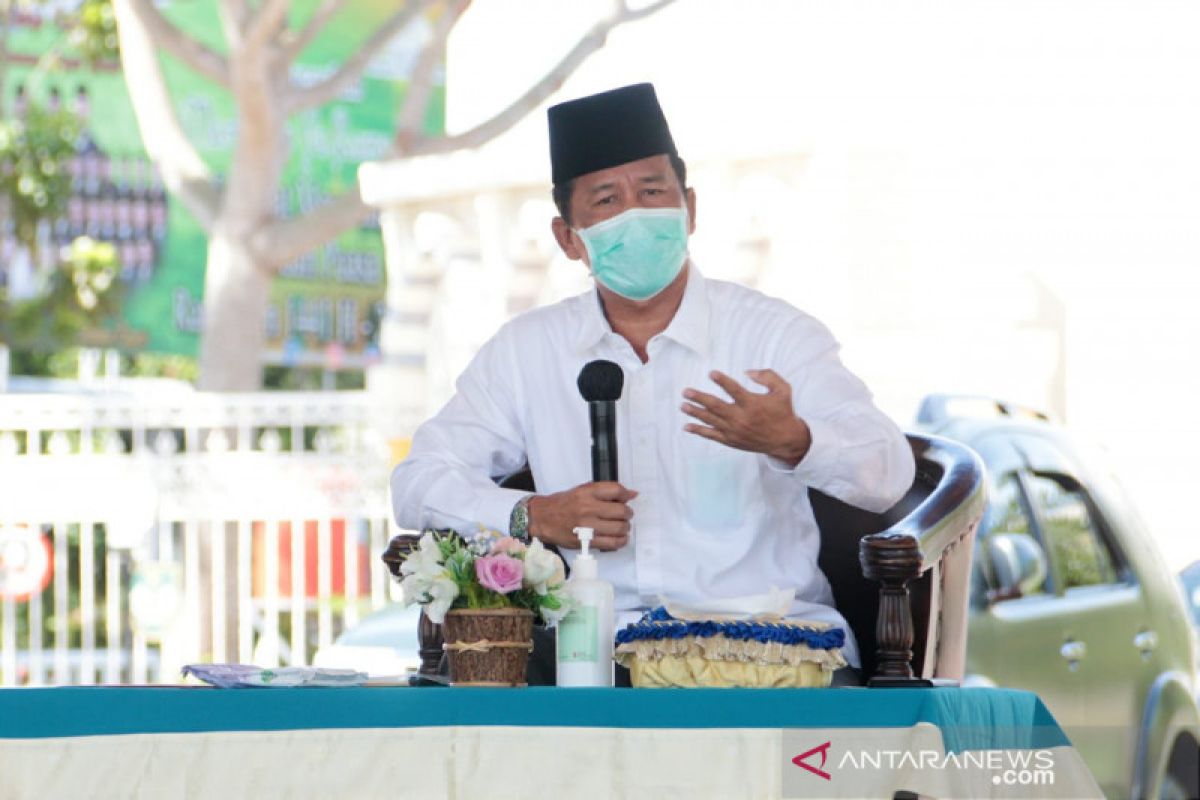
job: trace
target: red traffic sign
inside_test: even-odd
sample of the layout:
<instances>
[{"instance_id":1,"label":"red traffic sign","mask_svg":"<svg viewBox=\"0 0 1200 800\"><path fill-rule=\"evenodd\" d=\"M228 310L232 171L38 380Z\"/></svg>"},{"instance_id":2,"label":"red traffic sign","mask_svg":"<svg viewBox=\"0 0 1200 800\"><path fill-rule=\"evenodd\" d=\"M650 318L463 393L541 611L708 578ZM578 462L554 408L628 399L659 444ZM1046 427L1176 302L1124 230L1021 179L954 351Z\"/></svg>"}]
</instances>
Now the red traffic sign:
<instances>
[{"instance_id":1,"label":"red traffic sign","mask_svg":"<svg viewBox=\"0 0 1200 800\"><path fill-rule=\"evenodd\" d=\"M49 538L38 530L21 525L0 526L0 598L23 601L44 590L49 583L53 570L52 548Z\"/></svg>"}]
</instances>

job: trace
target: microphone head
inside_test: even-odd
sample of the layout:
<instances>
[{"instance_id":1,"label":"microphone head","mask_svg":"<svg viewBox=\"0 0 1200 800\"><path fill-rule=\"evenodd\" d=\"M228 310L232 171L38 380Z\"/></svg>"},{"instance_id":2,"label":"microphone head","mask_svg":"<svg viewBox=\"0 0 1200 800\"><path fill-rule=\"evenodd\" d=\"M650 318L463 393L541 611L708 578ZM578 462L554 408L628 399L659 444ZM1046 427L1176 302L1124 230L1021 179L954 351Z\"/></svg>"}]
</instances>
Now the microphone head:
<instances>
[{"instance_id":1,"label":"microphone head","mask_svg":"<svg viewBox=\"0 0 1200 800\"><path fill-rule=\"evenodd\" d=\"M623 371L617 364L607 360L594 360L585 365L579 374L577 381L577 385L584 400L589 402L618 400L622 394L624 378Z\"/></svg>"}]
</instances>

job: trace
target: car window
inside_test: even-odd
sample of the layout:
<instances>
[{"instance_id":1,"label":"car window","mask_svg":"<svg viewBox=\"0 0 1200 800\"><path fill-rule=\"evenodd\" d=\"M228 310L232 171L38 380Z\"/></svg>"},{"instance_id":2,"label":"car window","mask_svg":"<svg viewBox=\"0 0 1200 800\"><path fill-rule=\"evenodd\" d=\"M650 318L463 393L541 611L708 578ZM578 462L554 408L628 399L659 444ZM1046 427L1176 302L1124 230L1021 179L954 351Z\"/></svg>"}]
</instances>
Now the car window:
<instances>
[{"instance_id":1,"label":"car window","mask_svg":"<svg viewBox=\"0 0 1200 800\"><path fill-rule=\"evenodd\" d=\"M1113 559L1097 529L1086 501L1080 492L1069 489L1049 478L1030 475L1026 477L1032 501L1038 515L1049 557L1056 566L1064 589L1113 583L1118 581Z\"/></svg>"},{"instance_id":2,"label":"car window","mask_svg":"<svg viewBox=\"0 0 1200 800\"><path fill-rule=\"evenodd\" d=\"M993 488L983 522L983 528L988 534L997 533L1019 533L1032 535L1031 525L1022 502L1020 490L1014 474L1011 473L1002 477Z\"/></svg>"},{"instance_id":3,"label":"car window","mask_svg":"<svg viewBox=\"0 0 1200 800\"><path fill-rule=\"evenodd\" d=\"M1001 476L999 480L993 484L989 496L989 501L981 527L985 536L1000 534L1024 534L1032 537L1035 535L1016 475L1011 472ZM1043 584L1025 594L1048 592L1047 579ZM992 571L990 577L994 584L995 580L994 565L988 565ZM1013 569L1019 571L1019 565L1013 565Z\"/></svg>"}]
</instances>

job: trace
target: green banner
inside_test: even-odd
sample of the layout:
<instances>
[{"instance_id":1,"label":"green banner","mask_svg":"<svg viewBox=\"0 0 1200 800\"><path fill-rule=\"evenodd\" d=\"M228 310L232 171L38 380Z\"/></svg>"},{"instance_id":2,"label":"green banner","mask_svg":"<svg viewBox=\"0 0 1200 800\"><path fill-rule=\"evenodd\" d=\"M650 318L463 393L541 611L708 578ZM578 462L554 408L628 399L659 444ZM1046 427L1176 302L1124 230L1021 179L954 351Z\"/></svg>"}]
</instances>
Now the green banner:
<instances>
[{"instance_id":1,"label":"green banner","mask_svg":"<svg viewBox=\"0 0 1200 800\"><path fill-rule=\"evenodd\" d=\"M43 237L56 247L82 235L114 243L126 287L122 327L114 343L123 349L197 355L206 253L206 235L180 202L169 196L146 156L119 64L105 64L91 70L73 60L63 32L48 12L16 14L9 31L4 86L7 110L18 115L30 102L74 110L84 121L84 132L71 165L73 188L66 214L48 226ZM284 269L273 282L266 357L267 363L350 368L366 365L378 352L376 340L387 275L378 227L374 222L347 232ZM338 99L322 107L295 115L288 123L290 150L276 207L282 215L293 216L316 207L332 196L354 188L358 164L385 156L391 142L395 115L430 22L419 18L370 63L362 79ZM218 177L228 169L238 128L232 95L166 55L162 64L178 118L192 143ZM385 0L349 2L298 59L291 72L292 82L308 86L330 75L396 8ZM227 52L214 2L172 0L156 4L171 22L218 53ZM17 295L38 285L37 271L47 267L14 257L0 259L0 276ZM444 86L434 90L425 124L428 133L441 133L444 119ZM294 0L291 24L299 28L317 5L317 0ZM20 249L0 225L0 254ZM53 54L58 64L46 67Z\"/></svg>"}]
</instances>

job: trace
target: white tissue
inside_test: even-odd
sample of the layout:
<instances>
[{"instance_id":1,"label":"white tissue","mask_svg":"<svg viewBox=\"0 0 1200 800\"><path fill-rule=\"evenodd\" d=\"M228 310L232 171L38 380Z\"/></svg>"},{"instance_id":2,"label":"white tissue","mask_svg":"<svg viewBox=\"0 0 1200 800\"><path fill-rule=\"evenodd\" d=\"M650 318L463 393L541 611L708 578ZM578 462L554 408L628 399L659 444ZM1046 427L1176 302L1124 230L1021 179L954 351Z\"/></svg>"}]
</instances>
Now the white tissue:
<instances>
[{"instance_id":1,"label":"white tissue","mask_svg":"<svg viewBox=\"0 0 1200 800\"><path fill-rule=\"evenodd\" d=\"M694 602L684 606L660 597L660 603L672 617L688 621L705 620L730 621L735 620L770 618L782 618L786 616L795 598L796 588L782 589L772 586L769 593L731 598L715 598L699 603Z\"/></svg>"}]
</instances>

